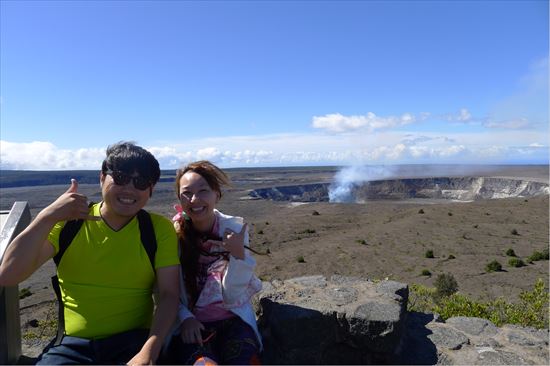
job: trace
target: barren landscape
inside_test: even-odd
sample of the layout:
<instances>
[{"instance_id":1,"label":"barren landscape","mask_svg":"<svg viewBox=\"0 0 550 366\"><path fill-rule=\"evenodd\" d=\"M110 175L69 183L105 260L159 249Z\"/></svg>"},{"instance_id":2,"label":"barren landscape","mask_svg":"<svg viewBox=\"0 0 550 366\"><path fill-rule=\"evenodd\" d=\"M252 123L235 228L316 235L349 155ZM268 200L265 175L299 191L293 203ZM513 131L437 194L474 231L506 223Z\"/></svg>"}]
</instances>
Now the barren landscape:
<instances>
[{"instance_id":1,"label":"barren landscape","mask_svg":"<svg viewBox=\"0 0 550 366\"><path fill-rule=\"evenodd\" d=\"M549 247L549 194L530 197L474 200L467 202L413 198L405 200L368 200L364 203L298 202L257 199L250 195L251 189L333 182L337 168L309 168L239 169L228 170L234 185L225 192L219 206L220 210L229 214L243 216L250 225L251 247L270 254L257 256L257 275L264 280L281 279L318 274L329 276L335 274L365 277L371 279L387 278L410 284L414 283L432 286L434 277L442 273L450 273L458 280L459 292L484 301L502 296L513 303L521 291L531 289L537 279L542 278L548 286L548 261L537 261L518 268L509 266L506 251L512 248L517 256L524 259L535 252ZM55 323L54 296L49 283L54 267L51 261L18 287L29 289L31 295L21 300L22 329L27 354L34 352L31 347L51 335L32 333L36 327L37 321ZM548 184L548 166L514 166L459 168L449 166L442 169L409 166L393 170L390 179L441 176L506 177ZM33 216L67 188L62 186L2 188L1 209L7 209L16 199L29 201ZM176 200L172 182L160 182L147 208L171 218ZM100 200L99 184L82 184L79 189L94 201ZM484 266L494 259L503 264L503 271L488 273ZM433 258L425 257L428 250L433 251ZM427 269L432 276L420 274Z\"/></svg>"}]
</instances>

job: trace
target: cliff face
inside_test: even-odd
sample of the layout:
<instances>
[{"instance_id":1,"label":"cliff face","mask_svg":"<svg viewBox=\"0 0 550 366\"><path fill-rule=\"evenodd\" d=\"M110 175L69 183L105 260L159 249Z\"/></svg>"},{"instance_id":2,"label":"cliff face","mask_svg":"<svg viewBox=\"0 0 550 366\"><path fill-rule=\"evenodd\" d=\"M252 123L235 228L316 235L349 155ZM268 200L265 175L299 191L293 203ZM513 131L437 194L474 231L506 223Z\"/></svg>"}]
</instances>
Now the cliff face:
<instances>
[{"instance_id":1,"label":"cliff face","mask_svg":"<svg viewBox=\"0 0 550 366\"><path fill-rule=\"evenodd\" d=\"M487 319L464 317L450 318L445 322L432 314L415 313L407 312L408 285L392 281L375 282L355 277L332 276L329 280L322 276L309 276L282 281L264 282L264 288L256 300L255 306L259 315L258 323L264 342L263 364L403 364L490 365L549 364L548 331L507 325L499 329Z\"/></svg>"},{"instance_id":2,"label":"cliff face","mask_svg":"<svg viewBox=\"0 0 550 366\"><path fill-rule=\"evenodd\" d=\"M528 197L549 194L550 190L548 184L539 182L501 178L474 177L450 178L443 177L439 178L427 178L372 181L360 184L351 184L346 187L345 195L340 195L340 202L351 202L360 203L370 200L390 199L394 200L417 199L445 199L463 201L517 197ZM262 188L254 190L249 193L250 197L284 201L315 202L328 201L332 191L339 188L332 184L319 183L313 184Z\"/></svg>"}]
</instances>

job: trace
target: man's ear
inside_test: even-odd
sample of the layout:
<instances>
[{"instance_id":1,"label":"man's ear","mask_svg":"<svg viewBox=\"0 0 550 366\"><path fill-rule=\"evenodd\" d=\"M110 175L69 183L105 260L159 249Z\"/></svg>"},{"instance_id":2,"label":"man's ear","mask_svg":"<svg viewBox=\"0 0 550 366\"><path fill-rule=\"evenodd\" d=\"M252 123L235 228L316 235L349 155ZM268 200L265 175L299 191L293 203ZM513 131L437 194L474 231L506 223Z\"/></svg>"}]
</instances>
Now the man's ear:
<instances>
[{"instance_id":1,"label":"man's ear","mask_svg":"<svg viewBox=\"0 0 550 366\"><path fill-rule=\"evenodd\" d=\"M99 176L100 188L104 182L104 181L106 177L104 173L102 172L101 171Z\"/></svg>"}]
</instances>

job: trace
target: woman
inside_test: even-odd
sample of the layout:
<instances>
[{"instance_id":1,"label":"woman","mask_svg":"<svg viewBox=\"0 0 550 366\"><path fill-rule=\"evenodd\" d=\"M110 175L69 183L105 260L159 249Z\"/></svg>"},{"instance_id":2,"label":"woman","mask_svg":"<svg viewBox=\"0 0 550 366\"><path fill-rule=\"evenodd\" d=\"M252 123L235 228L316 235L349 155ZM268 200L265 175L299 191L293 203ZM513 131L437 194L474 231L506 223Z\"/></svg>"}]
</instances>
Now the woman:
<instances>
[{"instance_id":1,"label":"woman","mask_svg":"<svg viewBox=\"0 0 550 366\"><path fill-rule=\"evenodd\" d=\"M197 362L229 364L259 364L259 355L262 345L250 299L253 295L261 290L261 281L254 275L255 261L247 247L249 238L246 224L241 217L235 217L223 214L215 208L222 195L221 187L229 185L229 179L225 173L209 161L197 161L178 171L176 177L176 190L180 203L176 208L178 212L173 219L179 239L182 281L181 298L178 324L168 348L168 354L172 362L191 364Z\"/></svg>"}]
</instances>

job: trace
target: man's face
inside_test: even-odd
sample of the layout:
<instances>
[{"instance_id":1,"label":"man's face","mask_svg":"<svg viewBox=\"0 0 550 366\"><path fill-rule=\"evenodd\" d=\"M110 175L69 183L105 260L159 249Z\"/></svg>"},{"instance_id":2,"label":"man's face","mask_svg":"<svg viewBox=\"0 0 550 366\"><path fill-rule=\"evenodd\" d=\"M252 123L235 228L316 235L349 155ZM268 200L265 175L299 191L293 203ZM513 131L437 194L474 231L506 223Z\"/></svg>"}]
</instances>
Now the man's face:
<instances>
[{"instance_id":1,"label":"man's face","mask_svg":"<svg viewBox=\"0 0 550 366\"><path fill-rule=\"evenodd\" d=\"M136 171L131 175L118 171L107 171L107 173L102 173L100 177L102 188L102 194L106 217L115 216L127 218L132 217L137 214L138 211L143 208L148 201L153 187L147 180L143 180Z\"/></svg>"}]
</instances>

